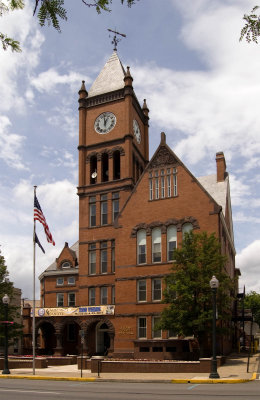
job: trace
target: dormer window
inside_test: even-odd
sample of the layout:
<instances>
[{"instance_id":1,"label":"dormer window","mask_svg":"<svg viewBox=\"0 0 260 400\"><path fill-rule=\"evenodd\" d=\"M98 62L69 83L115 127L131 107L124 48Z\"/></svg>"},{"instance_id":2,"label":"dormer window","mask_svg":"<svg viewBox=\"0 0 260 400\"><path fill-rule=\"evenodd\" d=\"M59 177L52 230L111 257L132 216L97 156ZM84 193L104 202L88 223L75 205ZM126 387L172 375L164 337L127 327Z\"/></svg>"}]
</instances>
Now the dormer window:
<instances>
[{"instance_id":1,"label":"dormer window","mask_svg":"<svg viewBox=\"0 0 260 400\"><path fill-rule=\"evenodd\" d=\"M71 268L71 266L70 262L66 261L62 263L61 266L62 269L66 269Z\"/></svg>"}]
</instances>

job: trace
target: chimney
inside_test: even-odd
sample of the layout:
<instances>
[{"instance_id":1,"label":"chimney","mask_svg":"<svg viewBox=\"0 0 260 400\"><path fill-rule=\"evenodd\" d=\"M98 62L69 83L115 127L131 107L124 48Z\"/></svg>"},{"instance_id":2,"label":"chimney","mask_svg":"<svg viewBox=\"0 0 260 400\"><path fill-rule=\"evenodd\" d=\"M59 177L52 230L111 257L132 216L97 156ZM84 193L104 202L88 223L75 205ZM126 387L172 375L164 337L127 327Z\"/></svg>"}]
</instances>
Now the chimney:
<instances>
[{"instance_id":1,"label":"chimney","mask_svg":"<svg viewBox=\"0 0 260 400\"><path fill-rule=\"evenodd\" d=\"M225 180L226 174L226 164L224 154L223 152L219 152L217 153L216 154L216 160L217 178L217 182L221 182Z\"/></svg>"}]
</instances>

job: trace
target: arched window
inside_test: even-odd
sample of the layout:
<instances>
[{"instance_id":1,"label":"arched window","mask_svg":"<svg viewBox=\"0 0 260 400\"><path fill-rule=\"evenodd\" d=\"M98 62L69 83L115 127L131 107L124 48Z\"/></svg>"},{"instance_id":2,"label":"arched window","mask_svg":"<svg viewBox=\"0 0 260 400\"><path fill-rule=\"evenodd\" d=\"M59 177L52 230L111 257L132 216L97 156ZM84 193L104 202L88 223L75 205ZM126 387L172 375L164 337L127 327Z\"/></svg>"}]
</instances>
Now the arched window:
<instances>
[{"instance_id":1,"label":"arched window","mask_svg":"<svg viewBox=\"0 0 260 400\"><path fill-rule=\"evenodd\" d=\"M96 183L97 173L97 158L96 156L92 156L90 159L90 182L91 184L95 184Z\"/></svg>"},{"instance_id":2,"label":"arched window","mask_svg":"<svg viewBox=\"0 0 260 400\"><path fill-rule=\"evenodd\" d=\"M176 249L177 245L177 227L172 225L167 228L167 260L170 261L174 260L174 250Z\"/></svg>"},{"instance_id":3,"label":"arched window","mask_svg":"<svg viewBox=\"0 0 260 400\"><path fill-rule=\"evenodd\" d=\"M120 150L119 152L118 150L113 153L113 179L115 180L120 179Z\"/></svg>"},{"instance_id":4,"label":"arched window","mask_svg":"<svg viewBox=\"0 0 260 400\"><path fill-rule=\"evenodd\" d=\"M153 262L161 262L161 230L160 228L156 228L152 230L152 258Z\"/></svg>"},{"instance_id":5,"label":"arched window","mask_svg":"<svg viewBox=\"0 0 260 400\"><path fill-rule=\"evenodd\" d=\"M138 264L142 264L146 263L146 232L143 228L142 230L139 230L137 234L137 259Z\"/></svg>"},{"instance_id":6,"label":"arched window","mask_svg":"<svg viewBox=\"0 0 260 400\"><path fill-rule=\"evenodd\" d=\"M185 233L188 233L192 231L193 229L193 225L190 223L185 223L182 227L182 234L184 239Z\"/></svg>"},{"instance_id":7,"label":"arched window","mask_svg":"<svg viewBox=\"0 0 260 400\"><path fill-rule=\"evenodd\" d=\"M107 153L103 153L101 158L102 174L102 182L104 182L108 181L109 177L109 173L108 169L109 171L108 164L108 155Z\"/></svg>"}]
</instances>

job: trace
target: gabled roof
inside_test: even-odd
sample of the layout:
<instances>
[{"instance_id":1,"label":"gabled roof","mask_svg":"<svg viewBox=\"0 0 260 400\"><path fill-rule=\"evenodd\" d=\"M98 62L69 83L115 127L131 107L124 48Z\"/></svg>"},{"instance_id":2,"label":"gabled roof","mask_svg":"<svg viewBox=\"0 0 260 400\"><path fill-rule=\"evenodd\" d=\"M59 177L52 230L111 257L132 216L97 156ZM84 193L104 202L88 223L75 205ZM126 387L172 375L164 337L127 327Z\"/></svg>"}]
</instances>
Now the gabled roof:
<instances>
[{"instance_id":1,"label":"gabled roof","mask_svg":"<svg viewBox=\"0 0 260 400\"><path fill-rule=\"evenodd\" d=\"M200 183L206 190L222 208L222 211L225 217L226 209L227 196L228 184L228 177L226 177L225 181L219 182L217 182L217 176L218 175L215 174L207 176L197 178L197 179Z\"/></svg>"},{"instance_id":2,"label":"gabled roof","mask_svg":"<svg viewBox=\"0 0 260 400\"><path fill-rule=\"evenodd\" d=\"M71 268L65 269L67 270L62 270L62 271L57 268L57 262L55 261L45 269L45 270L39 277L40 281L44 276L49 275L54 275L58 272L62 272L62 274L69 274L74 273L78 271L78 266ZM79 243L78 241L69 248L73 255L75 254L75 256L78 260L79 256Z\"/></svg>"},{"instance_id":3,"label":"gabled roof","mask_svg":"<svg viewBox=\"0 0 260 400\"><path fill-rule=\"evenodd\" d=\"M124 88L124 83L125 71L116 51L115 50L109 59L92 85L88 93L88 97L92 97L98 95Z\"/></svg>"}]
</instances>

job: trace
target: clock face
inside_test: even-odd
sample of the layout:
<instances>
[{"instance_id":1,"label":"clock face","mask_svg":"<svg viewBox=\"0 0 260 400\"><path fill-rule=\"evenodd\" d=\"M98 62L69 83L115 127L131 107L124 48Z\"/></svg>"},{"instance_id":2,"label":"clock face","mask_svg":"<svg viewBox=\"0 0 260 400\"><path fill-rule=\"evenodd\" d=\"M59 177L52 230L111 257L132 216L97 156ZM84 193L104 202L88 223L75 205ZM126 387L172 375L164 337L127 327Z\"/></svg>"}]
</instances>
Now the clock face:
<instances>
[{"instance_id":1,"label":"clock face","mask_svg":"<svg viewBox=\"0 0 260 400\"><path fill-rule=\"evenodd\" d=\"M110 112L104 112L97 117L94 124L95 131L100 134L105 134L109 132L115 127L116 123L116 118L114 114Z\"/></svg>"},{"instance_id":2,"label":"clock face","mask_svg":"<svg viewBox=\"0 0 260 400\"><path fill-rule=\"evenodd\" d=\"M142 143L141 142L141 134L139 125L137 121L135 120L133 120L133 127L134 135L138 144Z\"/></svg>"}]
</instances>

